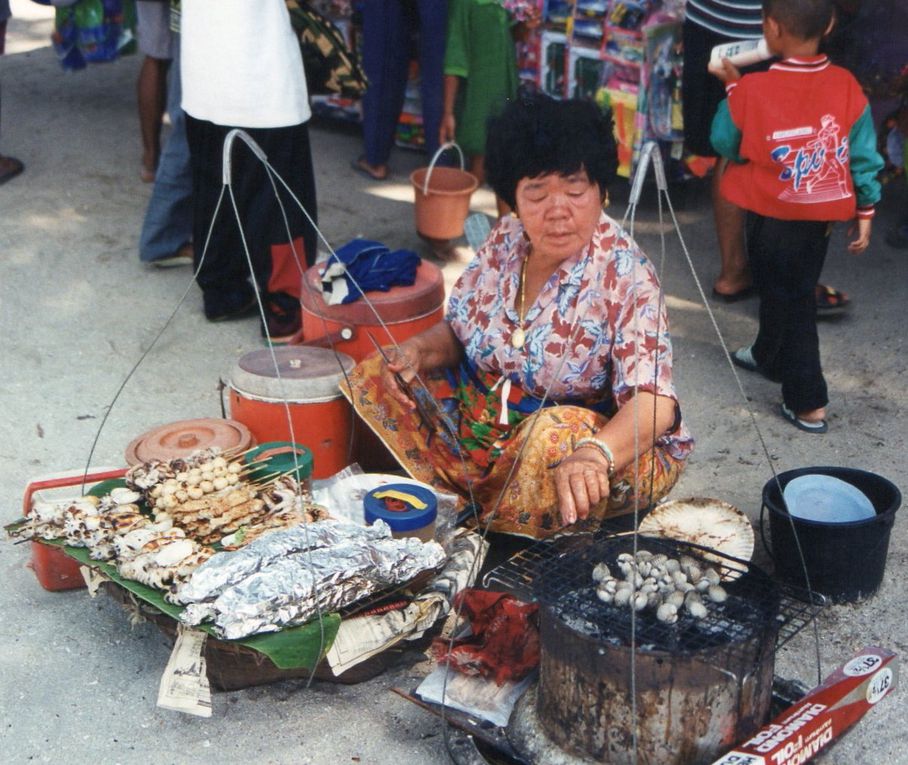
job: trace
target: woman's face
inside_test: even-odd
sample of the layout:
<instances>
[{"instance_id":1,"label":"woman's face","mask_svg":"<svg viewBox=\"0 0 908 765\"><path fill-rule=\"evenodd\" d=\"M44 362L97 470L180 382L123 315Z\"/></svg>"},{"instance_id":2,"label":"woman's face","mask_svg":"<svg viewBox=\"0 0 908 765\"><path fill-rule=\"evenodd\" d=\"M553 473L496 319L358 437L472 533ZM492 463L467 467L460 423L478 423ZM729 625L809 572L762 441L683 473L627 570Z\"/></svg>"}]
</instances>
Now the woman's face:
<instances>
[{"instance_id":1,"label":"woman's face","mask_svg":"<svg viewBox=\"0 0 908 765\"><path fill-rule=\"evenodd\" d=\"M590 242L601 212L601 194L598 184L591 182L583 169L566 177L555 173L531 178L523 178L518 182L515 195L517 211L535 252L561 262L582 250Z\"/></svg>"}]
</instances>

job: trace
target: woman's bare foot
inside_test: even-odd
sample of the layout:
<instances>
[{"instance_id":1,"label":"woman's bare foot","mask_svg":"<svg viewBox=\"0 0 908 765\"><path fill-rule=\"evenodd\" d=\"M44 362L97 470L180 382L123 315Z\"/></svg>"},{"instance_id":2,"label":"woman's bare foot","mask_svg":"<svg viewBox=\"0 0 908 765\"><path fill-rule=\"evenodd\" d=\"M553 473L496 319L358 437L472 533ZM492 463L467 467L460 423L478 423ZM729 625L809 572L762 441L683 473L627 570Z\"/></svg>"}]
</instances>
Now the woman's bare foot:
<instances>
[{"instance_id":1,"label":"woman's bare foot","mask_svg":"<svg viewBox=\"0 0 908 765\"><path fill-rule=\"evenodd\" d=\"M732 297L745 293L750 293L752 289L752 282L747 273L734 277L723 277L721 274L714 283L713 288L715 294L723 296Z\"/></svg>"}]
</instances>

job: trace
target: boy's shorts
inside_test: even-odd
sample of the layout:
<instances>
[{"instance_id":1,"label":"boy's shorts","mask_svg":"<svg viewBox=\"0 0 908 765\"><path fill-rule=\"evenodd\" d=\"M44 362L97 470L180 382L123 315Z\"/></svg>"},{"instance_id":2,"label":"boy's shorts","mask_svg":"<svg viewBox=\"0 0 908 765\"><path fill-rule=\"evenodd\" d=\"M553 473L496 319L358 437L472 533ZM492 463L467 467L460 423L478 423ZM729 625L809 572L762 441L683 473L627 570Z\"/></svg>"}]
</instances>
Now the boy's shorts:
<instances>
[{"instance_id":1,"label":"boy's shorts","mask_svg":"<svg viewBox=\"0 0 908 765\"><path fill-rule=\"evenodd\" d=\"M710 142L711 124L719 104L725 97L725 84L707 70L712 48L720 44L736 41L686 20L683 25L683 51L682 102L685 146L691 153L702 156L718 156ZM742 74L766 70L771 62L763 62L742 69Z\"/></svg>"},{"instance_id":2,"label":"boy's shorts","mask_svg":"<svg viewBox=\"0 0 908 765\"><path fill-rule=\"evenodd\" d=\"M137 0L136 5L137 22L136 27L136 34L138 46L141 53L152 58L164 60L169 60L173 58L173 36L170 29L170 3L159 0Z\"/></svg>"}]
</instances>

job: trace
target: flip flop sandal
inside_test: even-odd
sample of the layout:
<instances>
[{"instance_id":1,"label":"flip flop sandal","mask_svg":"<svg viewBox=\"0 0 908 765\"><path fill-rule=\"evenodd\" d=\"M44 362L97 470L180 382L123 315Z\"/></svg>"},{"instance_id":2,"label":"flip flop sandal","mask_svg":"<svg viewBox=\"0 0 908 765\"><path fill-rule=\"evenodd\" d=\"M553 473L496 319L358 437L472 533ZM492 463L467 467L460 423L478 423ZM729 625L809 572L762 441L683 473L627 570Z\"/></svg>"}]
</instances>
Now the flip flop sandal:
<instances>
[{"instance_id":1,"label":"flip flop sandal","mask_svg":"<svg viewBox=\"0 0 908 765\"><path fill-rule=\"evenodd\" d=\"M731 353L732 362L737 366L748 371L757 373L769 380L776 383L781 382L781 378L777 375L771 374L757 363L753 356L752 350L752 346L747 346L739 349Z\"/></svg>"},{"instance_id":2,"label":"flip flop sandal","mask_svg":"<svg viewBox=\"0 0 908 765\"><path fill-rule=\"evenodd\" d=\"M828 285L818 284L816 290L817 313L824 315L833 315L841 313L845 311L849 308L851 301L847 294Z\"/></svg>"},{"instance_id":3,"label":"flip flop sandal","mask_svg":"<svg viewBox=\"0 0 908 765\"><path fill-rule=\"evenodd\" d=\"M781 416L799 429L805 432L816 434L822 434L828 432L828 425L826 420L815 422L804 420L800 418L783 403L780 408Z\"/></svg>"}]
</instances>

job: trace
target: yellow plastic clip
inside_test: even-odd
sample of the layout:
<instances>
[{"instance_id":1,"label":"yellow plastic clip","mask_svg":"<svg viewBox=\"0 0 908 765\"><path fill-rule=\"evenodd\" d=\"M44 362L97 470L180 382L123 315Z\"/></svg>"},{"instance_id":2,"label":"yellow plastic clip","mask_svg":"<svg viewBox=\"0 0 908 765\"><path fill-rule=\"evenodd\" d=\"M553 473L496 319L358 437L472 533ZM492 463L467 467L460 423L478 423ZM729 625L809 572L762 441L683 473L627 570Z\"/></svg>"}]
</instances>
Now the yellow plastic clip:
<instances>
[{"instance_id":1,"label":"yellow plastic clip","mask_svg":"<svg viewBox=\"0 0 908 765\"><path fill-rule=\"evenodd\" d=\"M372 494L377 499L382 499L387 498L400 500L408 504L418 510L422 510L427 508L427 504L414 495L405 492L389 489Z\"/></svg>"}]
</instances>

